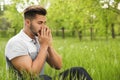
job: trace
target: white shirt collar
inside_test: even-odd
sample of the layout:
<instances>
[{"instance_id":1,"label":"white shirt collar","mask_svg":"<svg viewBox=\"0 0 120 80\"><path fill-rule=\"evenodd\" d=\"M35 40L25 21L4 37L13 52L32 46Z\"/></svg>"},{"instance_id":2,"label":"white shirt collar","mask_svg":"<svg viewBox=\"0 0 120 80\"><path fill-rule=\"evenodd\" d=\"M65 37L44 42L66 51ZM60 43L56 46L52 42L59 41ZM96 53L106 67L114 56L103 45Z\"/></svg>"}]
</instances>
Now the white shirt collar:
<instances>
[{"instance_id":1,"label":"white shirt collar","mask_svg":"<svg viewBox=\"0 0 120 80\"><path fill-rule=\"evenodd\" d=\"M20 34L24 39L28 41L32 41L34 39L32 39L22 30L21 29Z\"/></svg>"}]
</instances>

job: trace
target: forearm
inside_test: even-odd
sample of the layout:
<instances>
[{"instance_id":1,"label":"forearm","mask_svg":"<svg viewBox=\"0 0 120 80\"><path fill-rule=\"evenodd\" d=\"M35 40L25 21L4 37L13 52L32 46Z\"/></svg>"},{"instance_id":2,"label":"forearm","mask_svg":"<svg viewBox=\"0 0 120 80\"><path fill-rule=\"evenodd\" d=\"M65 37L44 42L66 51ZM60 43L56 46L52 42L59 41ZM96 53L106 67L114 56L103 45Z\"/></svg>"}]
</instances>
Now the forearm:
<instances>
[{"instance_id":1,"label":"forearm","mask_svg":"<svg viewBox=\"0 0 120 80\"><path fill-rule=\"evenodd\" d=\"M30 74L31 75L36 76L40 73L45 61L46 61L46 58L48 54L47 55L47 50L48 46L41 46L40 51L39 51L37 56L35 60L33 61L29 55L27 55L16 57L11 60L11 62L16 69L22 73L20 74L23 74L24 76L24 71L26 74L26 72Z\"/></svg>"},{"instance_id":2,"label":"forearm","mask_svg":"<svg viewBox=\"0 0 120 80\"><path fill-rule=\"evenodd\" d=\"M47 47L45 46L41 46L40 50L37 57L36 58L32 63L31 68L31 72L34 74L39 74L42 69L43 66L46 60L47 54Z\"/></svg>"},{"instance_id":3,"label":"forearm","mask_svg":"<svg viewBox=\"0 0 120 80\"><path fill-rule=\"evenodd\" d=\"M42 26L41 29L41 31L37 33L38 35L38 40L41 46L40 48L40 52L39 52L37 57L36 58L33 62L31 66L32 66L32 71L33 73L37 73L38 74L41 70L43 66L45 61L46 61L46 58L48 54L47 53L48 46L50 43L50 33L49 29L45 26Z\"/></svg>"},{"instance_id":4,"label":"forearm","mask_svg":"<svg viewBox=\"0 0 120 80\"><path fill-rule=\"evenodd\" d=\"M48 49L48 54L49 52L47 60L51 66L57 69L60 69L62 66L62 58L61 57L55 50L52 46L49 46Z\"/></svg>"}]
</instances>

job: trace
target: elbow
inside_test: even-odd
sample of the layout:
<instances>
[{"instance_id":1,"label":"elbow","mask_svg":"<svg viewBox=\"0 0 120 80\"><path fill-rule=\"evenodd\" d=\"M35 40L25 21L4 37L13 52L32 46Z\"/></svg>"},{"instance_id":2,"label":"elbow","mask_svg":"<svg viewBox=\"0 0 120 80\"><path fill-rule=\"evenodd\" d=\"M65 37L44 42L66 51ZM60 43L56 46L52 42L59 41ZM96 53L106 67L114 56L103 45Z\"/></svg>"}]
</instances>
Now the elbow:
<instances>
[{"instance_id":1,"label":"elbow","mask_svg":"<svg viewBox=\"0 0 120 80\"><path fill-rule=\"evenodd\" d=\"M60 70L62 67L62 57L60 55L59 65L57 69Z\"/></svg>"},{"instance_id":2,"label":"elbow","mask_svg":"<svg viewBox=\"0 0 120 80\"><path fill-rule=\"evenodd\" d=\"M54 68L57 70L60 70L62 67L63 66L59 66Z\"/></svg>"},{"instance_id":3,"label":"elbow","mask_svg":"<svg viewBox=\"0 0 120 80\"><path fill-rule=\"evenodd\" d=\"M55 68L56 70L60 70L62 67L62 60L60 60L59 63Z\"/></svg>"},{"instance_id":4,"label":"elbow","mask_svg":"<svg viewBox=\"0 0 120 80\"><path fill-rule=\"evenodd\" d=\"M51 65L51 67L57 69L55 70L60 70L62 68L62 64L59 64L55 65Z\"/></svg>"}]
</instances>

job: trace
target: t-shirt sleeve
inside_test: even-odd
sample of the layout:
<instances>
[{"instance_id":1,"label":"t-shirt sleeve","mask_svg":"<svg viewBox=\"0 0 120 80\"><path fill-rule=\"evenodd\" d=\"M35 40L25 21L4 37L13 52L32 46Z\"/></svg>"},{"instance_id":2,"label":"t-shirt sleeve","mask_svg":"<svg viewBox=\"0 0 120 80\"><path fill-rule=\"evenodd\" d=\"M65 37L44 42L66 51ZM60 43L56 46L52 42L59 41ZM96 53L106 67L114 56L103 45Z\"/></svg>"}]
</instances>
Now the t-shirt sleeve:
<instances>
[{"instance_id":1,"label":"t-shirt sleeve","mask_svg":"<svg viewBox=\"0 0 120 80\"><path fill-rule=\"evenodd\" d=\"M13 41L9 42L6 46L5 51L5 56L10 60L11 60L16 57L25 55L29 55L28 54L27 46L23 43L25 42L19 41Z\"/></svg>"}]
</instances>

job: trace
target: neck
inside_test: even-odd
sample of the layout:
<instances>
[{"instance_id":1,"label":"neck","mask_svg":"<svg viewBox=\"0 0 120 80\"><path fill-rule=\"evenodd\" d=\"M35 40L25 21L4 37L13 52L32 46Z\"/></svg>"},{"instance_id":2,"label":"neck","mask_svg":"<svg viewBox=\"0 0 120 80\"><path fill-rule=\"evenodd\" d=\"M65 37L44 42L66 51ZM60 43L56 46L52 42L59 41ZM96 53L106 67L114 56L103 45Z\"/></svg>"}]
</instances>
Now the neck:
<instances>
[{"instance_id":1,"label":"neck","mask_svg":"<svg viewBox=\"0 0 120 80\"><path fill-rule=\"evenodd\" d=\"M32 39L35 39L35 35L31 33L32 32L28 29L23 28L23 30L25 33L26 34Z\"/></svg>"}]
</instances>

